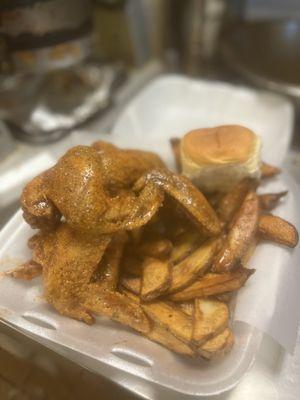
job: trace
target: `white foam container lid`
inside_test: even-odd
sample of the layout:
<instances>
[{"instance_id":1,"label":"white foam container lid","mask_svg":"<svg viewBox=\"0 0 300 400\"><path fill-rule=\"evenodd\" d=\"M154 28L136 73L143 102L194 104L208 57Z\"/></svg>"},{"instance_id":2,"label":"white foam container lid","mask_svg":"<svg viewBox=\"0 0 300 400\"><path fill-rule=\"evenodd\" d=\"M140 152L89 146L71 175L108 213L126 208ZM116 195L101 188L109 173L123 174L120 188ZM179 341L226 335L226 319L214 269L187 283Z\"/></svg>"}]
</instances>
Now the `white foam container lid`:
<instances>
[{"instance_id":1,"label":"white foam container lid","mask_svg":"<svg viewBox=\"0 0 300 400\"><path fill-rule=\"evenodd\" d=\"M97 318L97 322L92 326L61 316L43 300L40 278L28 283L4 277L0 281L0 318L32 337L50 347L61 346L68 351L89 360L93 370L99 373L110 365L116 372L122 373L123 380L135 376L169 390L186 395L201 396L222 393L234 387L254 362L256 353L263 335L253 327L241 322L236 322L233 327L236 341L232 351L223 359L209 362L201 360L189 360L176 354L120 325L104 318ZM293 122L293 111L289 102L277 96L219 83L202 82L175 76L168 76L154 80L126 108L116 123L110 137L111 141L122 146L145 148L156 151L172 166L172 157L167 139L172 136L180 136L189 129L226 123L238 123L246 125L261 135L265 150L264 159L269 162L280 163L284 158L290 141ZM25 241L34 233L29 226L24 223L20 210L0 233L0 269L3 271L31 257ZM281 160L272 160L272 146L279 146L282 156Z\"/></svg>"}]
</instances>

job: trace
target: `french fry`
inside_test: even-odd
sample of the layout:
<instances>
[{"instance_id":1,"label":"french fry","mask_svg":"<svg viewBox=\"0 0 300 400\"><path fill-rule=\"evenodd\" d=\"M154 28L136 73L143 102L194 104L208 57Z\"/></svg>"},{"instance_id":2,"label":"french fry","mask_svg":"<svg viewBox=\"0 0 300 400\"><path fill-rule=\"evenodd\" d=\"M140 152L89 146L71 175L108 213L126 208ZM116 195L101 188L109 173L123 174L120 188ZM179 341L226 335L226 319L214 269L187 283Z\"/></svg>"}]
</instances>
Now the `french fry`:
<instances>
[{"instance_id":1,"label":"french fry","mask_svg":"<svg viewBox=\"0 0 300 400\"><path fill-rule=\"evenodd\" d=\"M272 193L264 194L260 195L259 198L260 208L263 210L270 211L277 206L277 205L281 199L282 198L287 195L288 191L284 191L282 192L276 193Z\"/></svg>"},{"instance_id":2,"label":"french fry","mask_svg":"<svg viewBox=\"0 0 300 400\"><path fill-rule=\"evenodd\" d=\"M150 332L145 335L147 337L152 340L161 344L171 350L179 354L191 357L196 357L197 353L187 344L180 340L170 332L162 326L156 323L154 323L152 328Z\"/></svg>"},{"instance_id":3,"label":"french fry","mask_svg":"<svg viewBox=\"0 0 300 400\"><path fill-rule=\"evenodd\" d=\"M178 138L171 138L170 141L171 146L175 161L177 173L181 173L182 169L181 161L180 148L180 139Z\"/></svg>"},{"instance_id":4,"label":"french fry","mask_svg":"<svg viewBox=\"0 0 300 400\"><path fill-rule=\"evenodd\" d=\"M234 221L224 242L220 250L217 254L212 267L212 271L217 272L224 272L229 271L236 267L248 249L248 247L256 233L258 223L259 207L258 197L255 191L249 191L235 217Z\"/></svg>"},{"instance_id":5,"label":"french fry","mask_svg":"<svg viewBox=\"0 0 300 400\"><path fill-rule=\"evenodd\" d=\"M42 266L32 260L30 260L13 269L14 270L6 271L5 274L7 275L17 279L27 280L31 280L41 275L42 273Z\"/></svg>"},{"instance_id":6,"label":"french fry","mask_svg":"<svg viewBox=\"0 0 300 400\"><path fill-rule=\"evenodd\" d=\"M171 241L167 239L157 239L155 240L151 240L145 241L140 244L137 249L138 254L144 257L165 258L171 253L172 249L173 246Z\"/></svg>"},{"instance_id":7,"label":"french fry","mask_svg":"<svg viewBox=\"0 0 300 400\"><path fill-rule=\"evenodd\" d=\"M261 178L269 178L273 177L278 174L281 173L281 169L277 167L270 165L264 162L262 162L261 169Z\"/></svg>"},{"instance_id":8,"label":"french fry","mask_svg":"<svg viewBox=\"0 0 300 400\"><path fill-rule=\"evenodd\" d=\"M193 323L191 318L178 307L170 303L165 302L161 301L157 301L152 303L145 303L141 305L142 308L147 315L150 319L170 332L176 337L186 343L190 343L192 338Z\"/></svg>"},{"instance_id":9,"label":"french fry","mask_svg":"<svg viewBox=\"0 0 300 400\"><path fill-rule=\"evenodd\" d=\"M170 260L174 265L181 261L189 255L196 247L199 242L199 234L196 232L184 232L184 233L180 235L180 236L174 244L173 248L171 253Z\"/></svg>"},{"instance_id":10,"label":"french fry","mask_svg":"<svg viewBox=\"0 0 300 400\"><path fill-rule=\"evenodd\" d=\"M186 313L188 316L193 317L194 313L194 301L190 301L188 302L183 302L178 304L182 311Z\"/></svg>"},{"instance_id":11,"label":"french fry","mask_svg":"<svg viewBox=\"0 0 300 400\"><path fill-rule=\"evenodd\" d=\"M153 258L147 258L143 264L143 273L141 290L140 294L143 301L148 301L152 300L161 295L167 290L170 285L171 281L171 267L169 262Z\"/></svg>"},{"instance_id":12,"label":"french fry","mask_svg":"<svg viewBox=\"0 0 300 400\"><path fill-rule=\"evenodd\" d=\"M173 267L171 277L172 275L171 283L168 292L171 293L178 291L182 289L190 284L194 281L200 276L204 274L210 266L212 262L217 246L219 240L213 239L207 241L203 244L191 254L178 264Z\"/></svg>"},{"instance_id":13,"label":"french fry","mask_svg":"<svg viewBox=\"0 0 300 400\"><path fill-rule=\"evenodd\" d=\"M140 277L122 276L119 281L120 285L127 289L131 292L138 295L139 294L141 289L142 281Z\"/></svg>"},{"instance_id":14,"label":"french fry","mask_svg":"<svg viewBox=\"0 0 300 400\"><path fill-rule=\"evenodd\" d=\"M228 306L224 303L217 300L196 298L195 301L194 322L193 337L193 342L199 345L208 340L216 336L223 331L226 327L228 323L229 317L229 311Z\"/></svg>"},{"instance_id":15,"label":"french fry","mask_svg":"<svg viewBox=\"0 0 300 400\"><path fill-rule=\"evenodd\" d=\"M220 200L217 207L219 216L221 220L227 223L231 220L241 205L243 201L249 190L253 187L254 183L250 179L245 179L237 184L232 190L224 195Z\"/></svg>"},{"instance_id":16,"label":"french fry","mask_svg":"<svg viewBox=\"0 0 300 400\"><path fill-rule=\"evenodd\" d=\"M241 264L245 266L246 265L247 265L251 258L254 253L255 250L258 243L258 241L257 237L254 237L249 244L247 249L243 256L242 256L241 260Z\"/></svg>"},{"instance_id":17,"label":"french fry","mask_svg":"<svg viewBox=\"0 0 300 400\"><path fill-rule=\"evenodd\" d=\"M196 357L198 353L187 344L183 342L176 337L170 332L159 324L152 321L151 326L151 330L145 334L146 337L158 343L179 354L192 357ZM140 303L139 297L130 292L125 289L122 289L125 295L129 297L130 299L138 304ZM193 308L193 303L190 303L192 306Z\"/></svg>"},{"instance_id":18,"label":"french fry","mask_svg":"<svg viewBox=\"0 0 300 400\"><path fill-rule=\"evenodd\" d=\"M255 271L255 270L241 267L233 271L221 274L209 273L181 291L170 295L169 299L175 302L183 302L192 300L195 298L200 298L217 295L229 292L235 291L241 288L247 280Z\"/></svg>"},{"instance_id":19,"label":"french fry","mask_svg":"<svg viewBox=\"0 0 300 400\"><path fill-rule=\"evenodd\" d=\"M86 309L98 314L112 319L145 334L149 333L151 329L150 321L146 316L139 304L136 303L126 296L118 292L102 291L100 294L98 290L95 290L95 296L89 296L85 301L84 305Z\"/></svg>"},{"instance_id":20,"label":"french fry","mask_svg":"<svg viewBox=\"0 0 300 400\"><path fill-rule=\"evenodd\" d=\"M220 357L224 355L231 350L234 343L234 337L232 331L227 327L223 332L211 339L206 342L198 348L198 351L201 356L207 359L214 359Z\"/></svg>"},{"instance_id":21,"label":"french fry","mask_svg":"<svg viewBox=\"0 0 300 400\"><path fill-rule=\"evenodd\" d=\"M259 220L259 234L262 239L267 240L293 248L298 244L299 238L297 230L292 224L277 216L269 214L267 215L262 215Z\"/></svg>"}]
</instances>

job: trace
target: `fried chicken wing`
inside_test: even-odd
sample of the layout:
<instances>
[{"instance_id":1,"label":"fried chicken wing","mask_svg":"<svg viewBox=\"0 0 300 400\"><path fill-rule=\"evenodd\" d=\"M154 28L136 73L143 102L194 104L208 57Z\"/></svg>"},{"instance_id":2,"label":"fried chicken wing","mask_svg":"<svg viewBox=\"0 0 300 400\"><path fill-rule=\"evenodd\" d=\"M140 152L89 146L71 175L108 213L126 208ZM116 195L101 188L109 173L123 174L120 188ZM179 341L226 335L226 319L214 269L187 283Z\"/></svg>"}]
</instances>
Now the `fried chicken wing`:
<instances>
[{"instance_id":1,"label":"fried chicken wing","mask_svg":"<svg viewBox=\"0 0 300 400\"><path fill-rule=\"evenodd\" d=\"M193 221L197 223L204 233L210 236L218 234L220 230L220 224L215 213L201 192L192 185L185 177L171 173L166 168L162 168L163 164L158 157L151 153L133 150L119 150L111 145L98 142L93 147L85 146L77 146L69 150L57 163L54 167L39 176L39 185L34 181L30 182L24 190L22 197L22 205L25 217L32 227L56 226L61 214L70 226L80 232L86 232L96 234L107 234L123 230L133 230L146 224L155 214L163 202L165 193L171 196ZM40 214L41 204L45 204L47 212Z\"/></svg>"},{"instance_id":2,"label":"fried chicken wing","mask_svg":"<svg viewBox=\"0 0 300 400\"><path fill-rule=\"evenodd\" d=\"M145 153L145 159L143 164L143 152L139 152L139 156L134 152L135 161L128 157L132 164L131 173L126 177L122 171L127 169L126 159L117 161L118 167L110 163L113 179L109 181L109 173L110 169L102 153L91 147L85 146L77 146L68 151L58 162L55 166L29 183L24 189L21 201L25 219L34 228L55 227L62 215L71 226L79 231L86 231L97 234L110 233L126 229L134 229L143 225L150 220L162 203L163 195L154 185L149 185L138 192L134 192L130 189L130 185L138 174L141 175L149 166L153 167L159 163L159 158L149 153ZM138 159L140 163L140 168L133 168L134 165L138 165ZM123 188L119 187L123 181Z\"/></svg>"}]
</instances>

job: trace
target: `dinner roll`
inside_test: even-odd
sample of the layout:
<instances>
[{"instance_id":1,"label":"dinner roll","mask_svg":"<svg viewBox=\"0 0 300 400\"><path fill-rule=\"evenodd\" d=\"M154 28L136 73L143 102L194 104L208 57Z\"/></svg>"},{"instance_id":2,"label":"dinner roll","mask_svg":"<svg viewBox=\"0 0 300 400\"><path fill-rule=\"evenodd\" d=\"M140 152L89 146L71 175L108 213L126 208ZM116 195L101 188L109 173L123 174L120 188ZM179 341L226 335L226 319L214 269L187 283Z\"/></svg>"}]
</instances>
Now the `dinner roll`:
<instances>
[{"instance_id":1,"label":"dinner roll","mask_svg":"<svg viewBox=\"0 0 300 400\"><path fill-rule=\"evenodd\" d=\"M261 161L260 155L261 149L261 140L254 132L245 127L237 125L225 125L219 127L199 129L191 131L184 136L181 142L181 152L182 172L189 178L202 190L206 192L221 191L227 192L237 183L246 177L251 178L259 178Z\"/></svg>"}]
</instances>

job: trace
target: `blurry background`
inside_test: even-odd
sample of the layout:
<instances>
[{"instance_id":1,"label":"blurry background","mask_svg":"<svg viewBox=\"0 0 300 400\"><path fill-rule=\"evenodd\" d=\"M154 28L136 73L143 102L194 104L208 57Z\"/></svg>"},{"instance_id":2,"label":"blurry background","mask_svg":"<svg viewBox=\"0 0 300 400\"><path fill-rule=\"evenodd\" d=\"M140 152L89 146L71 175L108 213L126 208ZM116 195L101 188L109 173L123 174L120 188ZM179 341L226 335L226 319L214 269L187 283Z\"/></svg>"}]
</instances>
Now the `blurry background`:
<instances>
[{"instance_id":1,"label":"blurry background","mask_svg":"<svg viewBox=\"0 0 300 400\"><path fill-rule=\"evenodd\" d=\"M300 110L300 0L68 0L1 0L0 8L0 227L6 222L17 208L21 187L37 172L46 168L67 148L76 142L85 142L84 133L95 129L107 132L121 109L148 81L165 72L173 72L206 79L218 80L272 90L289 97L295 106L296 116L293 146L286 165L299 178ZM0 325L0 399L74 399L103 398L134 398L118 387L34 343L20 335Z\"/></svg>"}]
</instances>

